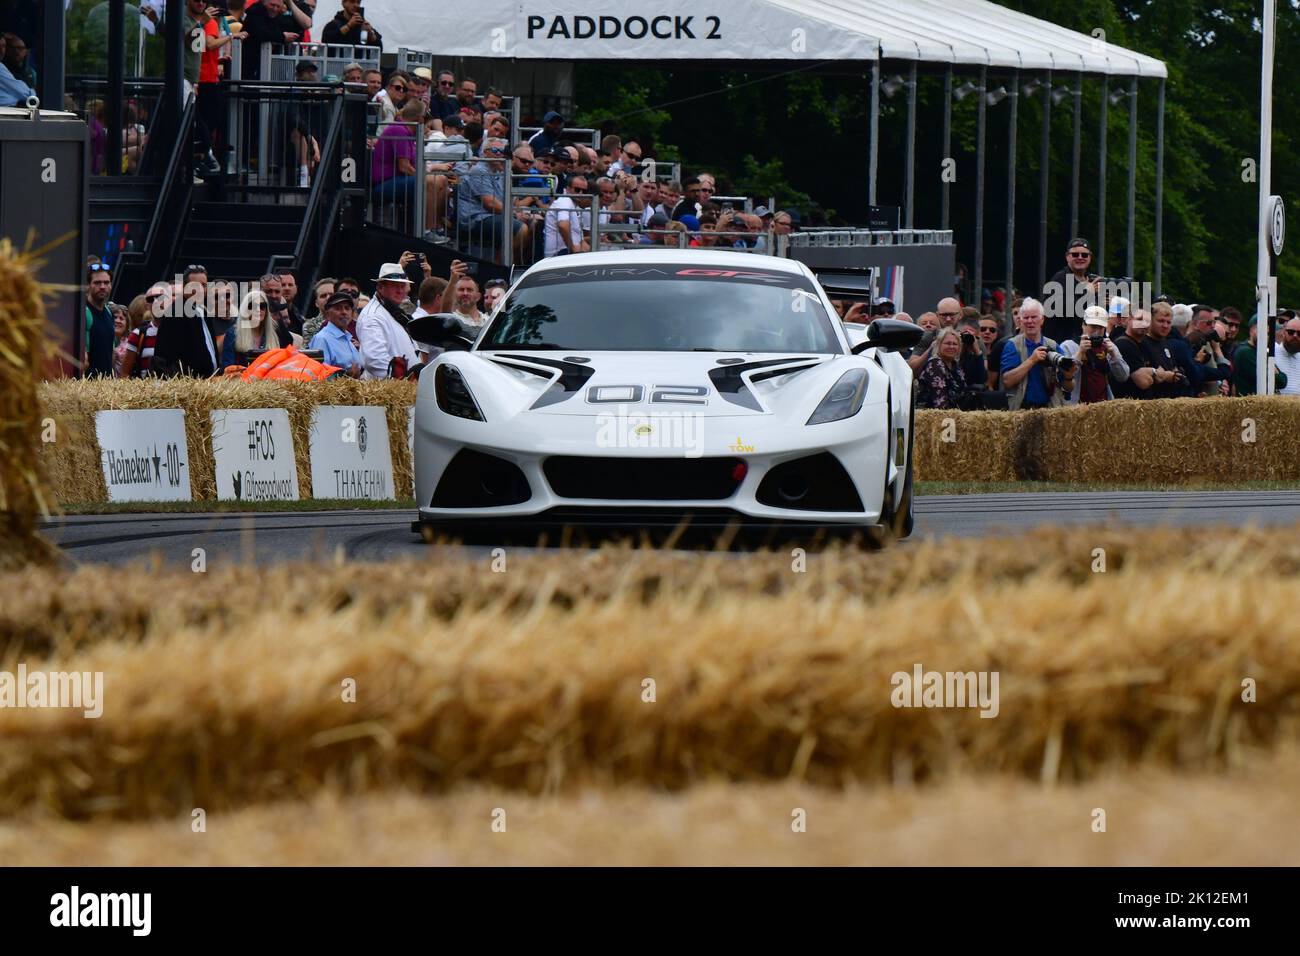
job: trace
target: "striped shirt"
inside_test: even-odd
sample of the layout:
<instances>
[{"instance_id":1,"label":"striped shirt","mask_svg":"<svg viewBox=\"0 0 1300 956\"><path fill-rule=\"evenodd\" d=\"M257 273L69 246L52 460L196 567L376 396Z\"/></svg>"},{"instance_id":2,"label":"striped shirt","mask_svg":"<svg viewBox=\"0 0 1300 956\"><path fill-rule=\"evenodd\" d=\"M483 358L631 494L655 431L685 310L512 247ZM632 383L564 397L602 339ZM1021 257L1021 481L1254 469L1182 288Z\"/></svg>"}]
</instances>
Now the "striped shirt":
<instances>
[{"instance_id":1,"label":"striped shirt","mask_svg":"<svg viewBox=\"0 0 1300 956\"><path fill-rule=\"evenodd\" d=\"M133 376L141 376L148 373L150 368L155 349L158 328L156 323L151 321L147 326L143 325L139 326L130 332L125 345L126 349L137 353L137 359L133 372Z\"/></svg>"}]
</instances>

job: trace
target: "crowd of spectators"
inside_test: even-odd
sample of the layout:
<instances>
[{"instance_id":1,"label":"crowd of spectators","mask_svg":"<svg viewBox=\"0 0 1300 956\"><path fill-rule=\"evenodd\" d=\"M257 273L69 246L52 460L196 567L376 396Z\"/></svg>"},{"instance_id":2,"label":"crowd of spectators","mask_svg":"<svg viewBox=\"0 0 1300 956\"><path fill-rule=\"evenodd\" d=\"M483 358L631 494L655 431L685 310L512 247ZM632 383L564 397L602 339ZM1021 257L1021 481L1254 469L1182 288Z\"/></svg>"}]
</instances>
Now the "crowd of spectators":
<instances>
[{"instance_id":1,"label":"crowd of spectators","mask_svg":"<svg viewBox=\"0 0 1300 956\"><path fill-rule=\"evenodd\" d=\"M434 276L426 257L407 250L396 263L386 263L371 281L373 296L362 295L363 282L353 277L323 277L312 286L307 317L297 308L298 286L294 270L282 268L242 287L225 280L210 280L206 266L195 263L171 280L155 282L125 305L109 301L113 275L110 266L92 255L85 271L82 365L86 376L124 378L221 376L240 373L265 352L292 346L349 377L378 379L402 376L437 353L432 347L413 341L405 330L410 319L437 312L455 315L468 330L480 330L506 290L505 280L491 279L481 288L470 263L455 259L446 278Z\"/></svg>"},{"instance_id":2,"label":"crowd of spectators","mask_svg":"<svg viewBox=\"0 0 1300 956\"><path fill-rule=\"evenodd\" d=\"M1105 283L1085 270L1092 253L1085 238L1072 239L1067 252L1067 268L1047 281L1042 298L1013 298L1009 328L989 298L982 301L984 310L963 306L955 296L945 298L915 320L925 333L907 358L917 378L917 407L1017 410L1088 404L1119 398L1147 400L1255 394L1259 325L1254 315L1247 322L1236 307L1175 303L1167 296L1156 297L1147 309L1123 296L1107 294ZM1300 321L1292 310L1281 310L1269 349L1275 365L1275 392L1300 395ZM845 321L868 321L874 316L912 317L894 313L893 303L882 299L872 305L835 302ZM1061 306L1060 290L1068 285L1082 291L1066 298L1078 309Z\"/></svg>"}]
</instances>

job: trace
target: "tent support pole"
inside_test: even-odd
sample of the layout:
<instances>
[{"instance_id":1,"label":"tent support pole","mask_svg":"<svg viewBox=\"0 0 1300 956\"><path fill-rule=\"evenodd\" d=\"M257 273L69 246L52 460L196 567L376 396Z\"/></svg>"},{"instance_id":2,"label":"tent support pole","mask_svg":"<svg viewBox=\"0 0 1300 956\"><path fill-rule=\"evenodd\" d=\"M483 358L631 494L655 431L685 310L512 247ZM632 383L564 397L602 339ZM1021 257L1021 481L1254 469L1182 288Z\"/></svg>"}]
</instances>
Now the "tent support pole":
<instances>
[{"instance_id":1,"label":"tent support pole","mask_svg":"<svg viewBox=\"0 0 1300 956\"><path fill-rule=\"evenodd\" d=\"M1128 183L1126 276L1133 277L1135 273L1135 247L1136 186L1138 107L1138 80L1134 77L1130 79L1129 98L1129 160Z\"/></svg>"},{"instance_id":2,"label":"tent support pole","mask_svg":"<svg viewBox=\"0 0 1300 956\"><path fill-rule=\"evenodd\" d=\"M1071 189L1070 234L1070 238L1078 237L1079 233L1079 209L1081 162L1082 77L1082 72L1076 74L1073 95L1074 102Z\"/></svg>"},{"instance_id":3,"label":"tent support pole","mask_svg":"<svg viewBox=\"0 0 1300 956\"><path fill-rule=\"evenodd\" d=\"M910 68L908 87L908 99L906 169L906 213L905 228L910 229L914 228L915 166L916 117L917 95L917 63L913 61Z\"/></svg>"},{"instance_id":4,"label":"tent support pole","mask_svg":"<svg viewBox=\"0 0 1300 956\"><path fill-rule=\"evenodd\" d=\"M1163 223L1163 178L1164 156L1165 81L1163 77L1159 82L1158 95L1156 153L1155 218L1154 247L1154 295L1161 295Z\"/></svg>"},{"instance_id":5,"label":"tent support pole","mask_svg":"<svg viewBox=\"0 0 1300 956\"><path fill-rule=\"evenodd\" d=\"M986 108L987 66L980 66L977 108L977 144L976 191L974 267L974 285L972 296L977 307L982 296L983 282L984 189L986 140Z\"/></svg>"},{"instance_id":6,"label":"tent support pole","mask_svg":"<svg viewBox=\"0 0 1300 956\"><path fill-rule=\"evenodd\" d=\"M1010 102L1010 112L1008 138L1007 232L1006 245L1006 270L1004 308L1005 327L1010 330L1012 318L1012 301L1014 285L1014 265L1017 133L1020 71L1014 70L1012 76L1011 88L1009 92Z\"/></svg>"},{"instance_id":7,"label":"tent support pole","mask_svg":"<svg viewBox=\"0 0 1300 956\"><path fill-rule=\"evenodd\" d=\"M1109 81L1108 76L1103 76L1101 82L1099 141L1098 198L1098 233L1096 247L1095 265L1098 273L1105 275L1106 209L1107 138L1108 127Z\"/></svg>"},{"instance_id":8,"label":"tent support pole","mask_svg":"<svg viewBox=\"0 0 1300 956\"><path fill-rule=\"evenodd\" d=\"M950 64L945 70L944 87L944 100L942 154L942 163L947 164L951 156L952 85L953 81L953 69ZM950 183L946 168L940 167L944 170L941 175L941 230L950 229Z\"/></svg>"},{"instance_id":9,"label":"tent support pole","mask_svg":"<svg viewBox=\"0 0 1300 956\"><path fill-rule=\"evenodd\" d=\"M1052 99L1052 72L1048 70L1045 77L1043 108L1042 133L1040 148L1040 196L1039 219L1039 252L1038 267L1039 275L1045 282L1048 276L1047 265L1048 194L1050 186L1050 138Z\"/></svg>"},{"instance_id":10,"label":"tent support pole","mask_svg":"<svg viewBox=\"0 0 1300 956\"><path fill-rule=\"evenodd\" d=\"M878 55L872 64L870 108L871 112L870 123L869 178L869 205L873 206L877 205L877 185L880 81L880 61Z\"/></svg>"}]
</instances>

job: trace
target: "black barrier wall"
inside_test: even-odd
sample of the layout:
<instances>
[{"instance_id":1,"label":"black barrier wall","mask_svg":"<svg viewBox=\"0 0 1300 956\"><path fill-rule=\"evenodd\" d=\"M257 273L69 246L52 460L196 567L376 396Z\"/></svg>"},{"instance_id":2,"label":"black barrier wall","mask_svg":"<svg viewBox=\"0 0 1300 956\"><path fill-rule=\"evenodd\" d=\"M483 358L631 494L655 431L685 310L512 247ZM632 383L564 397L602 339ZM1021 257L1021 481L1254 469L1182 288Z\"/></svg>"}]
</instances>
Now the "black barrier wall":
<instances>
[{"instance_id":1,"label":"black barrier wall","mask_svg":"<svg viewBox=\"0 0 1300 956\"><path fill-rule=\"evenodd\" d=\"M897 304L898 310L908 312L914 319L923 312L933 310L940 299L954 294L955 245L880 245L849 247L799 247L790 249L790 257L804 263L815 271L839 268L904 267L904 300Z\"/></svg>"},{"instance_id":2,"label":"black barrier wall","mask_svg":"<svg viewBox=\"0 0 1300 956\"><path fill-rule=\"evenodd\" d=\"M46 312L60 348L73 357L80 355L82 271L86 256L84 226L88 218L88 132L85 123L72 114L7 108L0 109L0 234L20 247L45 248L38 277L41 281L77 289L57 291Z\"/></svg>"}]
</instances>

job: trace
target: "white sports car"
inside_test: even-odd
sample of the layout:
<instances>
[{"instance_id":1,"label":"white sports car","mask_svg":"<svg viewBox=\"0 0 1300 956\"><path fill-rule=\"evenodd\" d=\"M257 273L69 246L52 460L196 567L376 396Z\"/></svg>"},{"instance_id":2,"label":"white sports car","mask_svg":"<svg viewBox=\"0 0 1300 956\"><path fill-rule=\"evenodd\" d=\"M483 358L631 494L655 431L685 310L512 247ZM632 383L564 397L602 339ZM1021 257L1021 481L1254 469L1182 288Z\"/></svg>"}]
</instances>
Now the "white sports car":
<instances>
[{"instance_id":1,"label":"white sports car","mask_svg":"<svg viewBox=\"0 0 1300 956\"><path fill-rule=\"evenodd\" d=\"M656 249L572 255L548 259L523 272L472 344L450 317L432 316L411 323L413 338L446 348L420 375L414 425L415 492L420 514L412 529L428 532L484 524L498 526L615 524L633 527L672 526L689 514L693 527L740 523L871 528L903 537L912 529L912 373L899 351L915 344L922 331L912 324L883 319L866 326L842 324L811 270L795 260L729 251Z\"/></svg>"}]
</instances>

